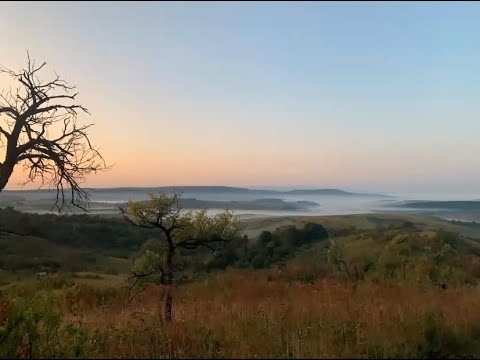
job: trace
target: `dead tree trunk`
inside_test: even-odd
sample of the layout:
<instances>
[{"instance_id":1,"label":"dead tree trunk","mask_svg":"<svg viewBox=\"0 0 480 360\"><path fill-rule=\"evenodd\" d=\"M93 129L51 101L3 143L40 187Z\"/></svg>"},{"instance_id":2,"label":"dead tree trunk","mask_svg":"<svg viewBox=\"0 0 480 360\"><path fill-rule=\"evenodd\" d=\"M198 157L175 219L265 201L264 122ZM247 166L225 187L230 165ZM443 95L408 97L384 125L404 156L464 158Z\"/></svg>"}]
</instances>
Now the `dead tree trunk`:
<instances>
[{"instance_id":1,"label":"dead tree trunk","mask_svg":"<svg viewBox=\"0 0 480 360\"><path fill-rule=\"evenodd\" d=\"M4 189L8 182L13 172L13 166L9 164L4 164L0 163L0 192Z\"/></svg>"}]
</instances>

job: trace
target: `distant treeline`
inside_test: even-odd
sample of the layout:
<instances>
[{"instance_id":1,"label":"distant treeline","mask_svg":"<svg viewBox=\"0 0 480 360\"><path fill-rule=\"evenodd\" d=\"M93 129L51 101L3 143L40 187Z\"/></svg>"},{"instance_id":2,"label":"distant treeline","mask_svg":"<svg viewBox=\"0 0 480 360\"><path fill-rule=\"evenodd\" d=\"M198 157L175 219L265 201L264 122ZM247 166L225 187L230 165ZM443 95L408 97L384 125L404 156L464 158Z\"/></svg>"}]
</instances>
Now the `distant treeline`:
<instances>
[{"instance_id":1,"label":"distant treeline","mask_svg":"<svg viewBox=\"0 0 480 360\"><path fill-rule=\"evenodd\" d=\"M250 267L257 269L269 267L274 264L280 264L293 257L298 249L328 239L328 235L327 231L321 224L313 223L307 223L300 229L294 226L288 226L280 228L273 232L267 231L263 231L258 238L251 242L246 236L229 244L225 250L214 258L208 265L208 269L224 269L230 266L243 268Z\"/></svg>"},{"instance_id":2,"label":"distant treeline","mask_svg":"<svg viewBox=\"0 0 480 360\"><path fill-rule=\"evenodd\" d=\"M106 259L111 257L132 260L147 249L156 247L161 241L162 234L156 230L139 228L131 225L121 218L117 218L83 215L63 215L23 213L8 207L0 210L0 229L5 231L0 239L0 269L11 271L73 271L88 270L105 271L110 269ZM297 249L328 238L326 229L320 224L308 223L301 230L292 226L280 228L273 232L263 231L258 238L250 239L244 236L229 244L212 256L208 251L180 254L181 262L185 264L187 272L220 269L228 267L244 267L261 268L280 263L294 256Z\"/></svg>"}]
</instances>

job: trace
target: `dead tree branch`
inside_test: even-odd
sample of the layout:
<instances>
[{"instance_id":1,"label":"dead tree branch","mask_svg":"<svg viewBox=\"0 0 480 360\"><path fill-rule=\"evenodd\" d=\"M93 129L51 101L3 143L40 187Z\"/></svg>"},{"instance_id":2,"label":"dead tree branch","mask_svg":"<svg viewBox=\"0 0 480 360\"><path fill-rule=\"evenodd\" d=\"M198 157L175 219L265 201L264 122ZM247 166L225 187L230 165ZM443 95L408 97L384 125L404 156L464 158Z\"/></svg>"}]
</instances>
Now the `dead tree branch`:
<instances>
[{"instance_id":1,"label":"dead tree branch","mask_svg":"<svg viewBox=\"0 0 480 360\"><path fill-rule=\"evenodd\" d=\"M5 156L0 165L0 192L4 189L17 165L22 165L28 172L26 183L39 181L41 186L48 186L56 190L56 197L53 207L60 211L64 206L71 205L86 210L89 202L89 194L82 186L86 176L108 168L97 147L92 145L88 132L93 124L81 124L78 118L79 114L89 114L88 110L75 100L79 92L74 92L75 86L70 85L55 73L54 77L46 81L40 80L39 73L45 66L45 62L38 66L28 57L26 67L17 72L0 66L0 74L11 78L19 86L14 89L3 90L0 94L0 144L5 150Z\"/></svg>"}]
</instances>

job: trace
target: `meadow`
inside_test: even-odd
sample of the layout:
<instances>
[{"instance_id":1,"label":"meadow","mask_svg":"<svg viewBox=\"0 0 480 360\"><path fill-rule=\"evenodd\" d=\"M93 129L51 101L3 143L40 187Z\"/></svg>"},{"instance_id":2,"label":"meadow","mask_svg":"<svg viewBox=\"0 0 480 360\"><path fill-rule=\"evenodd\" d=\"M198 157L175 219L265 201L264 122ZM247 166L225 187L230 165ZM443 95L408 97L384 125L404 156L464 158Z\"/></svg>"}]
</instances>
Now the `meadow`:
<instances>
[{"instance_id":1,"label":"meadow","mask_svg":"<svg viewBox=\"0 0 480 360\"><path fill-rule=\"evenodd\" d=\"M18 294L2 304L0 315L2 341L0 347L2 357L173 358L399 358L466 357L478 354L480 335L480 297L476 288L470 287L442 290L389 282L363 282L355 286L326 279L304 282L302 277L316 267L306 264L294 264L282 270L241 271L237 270L211 276L175 289L176 306L173 323L162 322L161 307L162 288L151 285L130 303L126 302L125 289L103 283L103 279L92 279L77 281L60 278L20 283L6 292Z\"/></svg>"},{"instance_id":2,"label":"meadow","mask_svg":"<svg viewBox=\"0 0 480 360\"><path fill-rule=\"evenodd\" d=\"M239 253L237 244L207 261L201 255L186 272L189 276L173 288L175 304L172 322L165 322L162 315L165 288L153 279L137 291L130 287L128 263L147 247L142 239L124 256L125 266L114 273L97 264L86 271L70 271L61 267L39 279L25 271L9 272L10 279L1 288L0 323L0 358L12 358L322 358L473 358L480 354L480 293L478 287L480 276L480 245L476 239L476 226L414 215L362 215L319 217L256 218L246 221L247 248ZM66 242L63 247L64 255L79 246L83 251L98 245L78 235L75 246ZM334 238L338 257L347 267L329 258ZM322 231L323 227L328 230L328 238ZM46 245L52 240L44 239Z\"/></svg>"}]
</instances>

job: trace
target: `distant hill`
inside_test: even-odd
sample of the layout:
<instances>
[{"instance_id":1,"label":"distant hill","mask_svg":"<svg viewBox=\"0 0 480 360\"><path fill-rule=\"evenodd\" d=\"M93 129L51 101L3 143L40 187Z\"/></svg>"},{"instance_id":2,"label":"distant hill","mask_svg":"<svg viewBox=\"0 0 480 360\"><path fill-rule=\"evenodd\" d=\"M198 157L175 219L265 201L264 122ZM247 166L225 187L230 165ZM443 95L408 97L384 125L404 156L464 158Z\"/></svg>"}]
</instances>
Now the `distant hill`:
<instances>
[{"instance_id":1,"label":"distant hill","mask_svg":"<svg viewBox=\"0 0 480 360\"><path fill-rule=\"evenodd\" d=\"M383 194L363 193L359 193L349 192L343 190L335 189L314 189L312 190L293 190L285 192L285 194L296 195L319 195L342 196L360 196L381 197L391 197Z\"/></svg>"},{"instance_id":2,"label":"distant hill","mask_svg":"<svg viewBox=\"0 0 480 360\"><path fill-rule=\"evenodd\" d=\"M234 210L299 210L312 209L319 206L314 200L322 202L322 197L332 197L353 198L357 197L386 198L387 195L348 192L340 189L310 189L276 190L251 189L238 187L218 186L165 186L163 187L135 187L101 188L90 189L91 201L91 210L99 211L103 213L118 212L117 204L131 200L140 201L148 199L148 194L162 192L169 194L179 193L182 198L184 207L193 209L206 208L228 208ZM49 212L55 200L55 190L23 190L15 191L9 190L0 192L0 207L11 206L21 211Z\"/></svg>"},{"instance_id":3,"label":"distant hill","mask_svg":"<svg viewBox=\"0 0 480 360\"><path fill-rule=\"evenodd\" d=\"M181 206L186 209L217 209L244 210L266 210L270 211L287 210L296 211L307 210L321 206L317 203L312 201L286 201L276 198L262 198L253 200L237 201L203 200L193 198L183 197L180 200ZM50 211L52 202L45 199L29 199L13 196L2 196L0 199L0 207L11 206L20 211L37 212ZM92 201L91 206L91 210L95 212L110 213L118 213L118 207L121 202L110 202ZM82 212L75 209L70 209L70 212Z\"/></svg>"},{"instance_id":4,"label":"distant hill","mask_svg":"<svg viewBox=\"0 0 480 360\"><path fill-rule=\"evenodd\" d=\"M348 192L340 189L297 189L285 191L277 190L251 189L238 187L218 186L165 186L163 187L139 187L107 188L102 188L92 189L95 193L125 191L142 192L146 193L151 192L163 192L172 193L176 192L186 194L191 193L195 193L199 194L204 193L231 194L269 195L319 195L342 196L360 196L383 197L390 197L390 196L382 194Z\"/></svg>"},{"instance_id":5,"label":"distant hill","mask_svg":"<svg viewBox=\"0 0 480 360\"><path fill-rule=\"evenodd\" d=\"M354 193L349 192L337 189L315 189L311 190L293 190L285 192L288 194L297 195L336 195L345 196L354 195Z\"/></svg>"},{"instance_id":6,"label":"distant hill","mask_svg":"<svg viewBox=\"0 0 480 360\"><path fill-rule=\"evenodd\" d=\"M164 186L162 187L129 187L107 188L97 188L91 189L95 192L116 192L120 191L139 192L181 192L210 193L214 192L219 193L243 193L251 191L245 188L222 186Z\"/></svg>"},{"instance_id":7,"label":"distant hill","mask_svg":"<svg viewBox=\"0 0 480 360\"><path fill-rule=\"evenodd\" d=\"M474 211L480 211L480 201L410 201L403 204L400 204L396 206L408 208L436 210Z\"/></svg>"},{"instance_id":8,"label":"distant hill","mask_svg":"<svg viewBox=\"0 0 480 360\"><path fill-rule=\"evenodd\" d=\"M199 209L210 208L223 209L227 208L233 210L307 210L319 206L319 203L308 201L284 201L280 199L272 198L257 199L250 201L212 201L200 200L188 198L183 198L181 202L182 207L190 209Z\"/></svg>"},{"instance_id":9,"label":"distant hill","mask_svg":"<svg viewBox=\"0 0 480 360\"><path fill-rule=\"evenodd\" d=\"M276 190L251 189L238 187L218 186L163 186L161 187L128 187L106 188L94 188L90 189L93 194L124 192L146 193L155 192L178 193L184 194L193 193L199 194L204 193L231 194L243 194L266 195L323 195L346 196L361 196L384 197L389 197L391 196L381 194L363 193L348 192L340 189L297 189L285 191ZM8 196L34 194L46 194L53 193L53 190L38 189L40 190L4 190L1 196L10 195Z\"/></svg>"}]
</instances>

